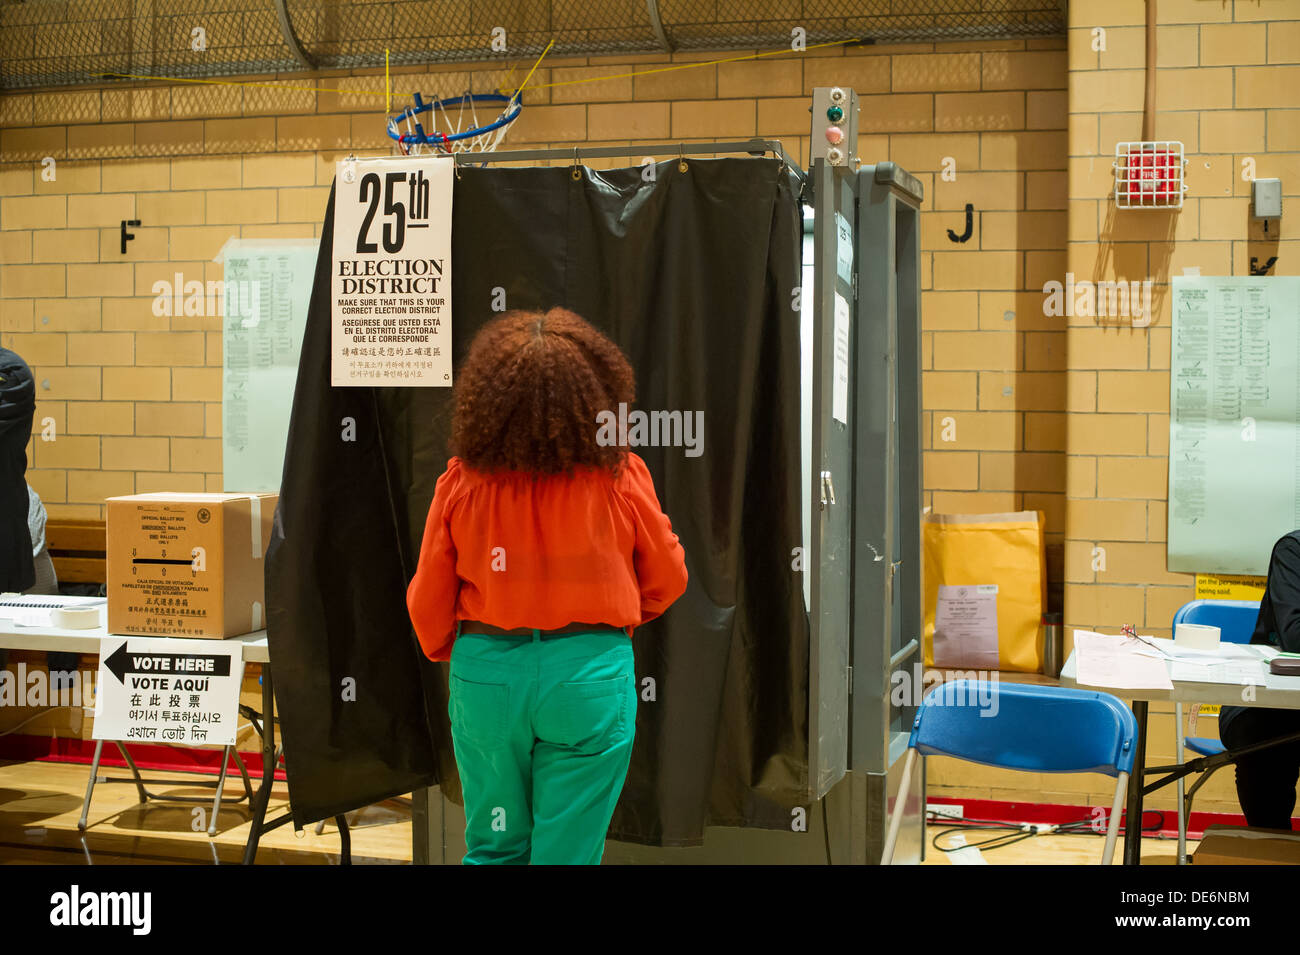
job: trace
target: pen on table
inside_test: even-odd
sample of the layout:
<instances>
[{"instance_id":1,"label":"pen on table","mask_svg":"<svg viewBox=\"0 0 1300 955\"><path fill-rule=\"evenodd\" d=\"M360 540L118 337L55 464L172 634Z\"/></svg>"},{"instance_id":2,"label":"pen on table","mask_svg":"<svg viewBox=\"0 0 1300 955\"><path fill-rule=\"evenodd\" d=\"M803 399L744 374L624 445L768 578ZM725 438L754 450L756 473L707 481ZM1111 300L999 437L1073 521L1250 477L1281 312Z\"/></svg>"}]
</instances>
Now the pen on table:
<instances>
[{"instance_id":1,"label":"pen on table","mask_svg":"<svg viewBox=\"0 0 1300 955\"><path fill-rule=\"evenodd\" d=\"M1152 648L1163 657L1168 658L1167 654L1162 649L1143 637L1137 634L1135 627L1132 625L1124 625L1121 629L1123 634L1128 636Z\"/></svg>"}]
</instances>

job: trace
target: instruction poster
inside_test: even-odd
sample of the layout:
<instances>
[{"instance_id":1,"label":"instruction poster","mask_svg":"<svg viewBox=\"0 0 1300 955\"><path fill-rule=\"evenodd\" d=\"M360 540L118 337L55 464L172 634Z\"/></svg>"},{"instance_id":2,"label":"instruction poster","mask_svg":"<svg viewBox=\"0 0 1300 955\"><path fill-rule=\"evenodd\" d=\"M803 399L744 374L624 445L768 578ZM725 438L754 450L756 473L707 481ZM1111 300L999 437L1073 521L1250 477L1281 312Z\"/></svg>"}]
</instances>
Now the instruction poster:
<instances>
[{"instance_id":1,"label":"instruction poster","mask_svg":"<svg viewBox=\"0 0 1300 955\"><path fill-rule=\"evenodd\" d=\"M232 241L223 252L226 286L252 290L244 299L252 304L251 316L226 312L223 329L223 489L241 492L279 491L297 371L318 252L318 242L312 238L268 244Z\"/></svg>"},{"instance_id":2,"label":"instruction poster","mask_svg":"<svg viewBox=\"0 0 1300 955\"><path fill-rule=\"evenodd\" d=\"M1168 567L1169 571L1264 576L1275 540L1300 526L1300 469L1297 465L1300 399L1297 323L1300 319L1300 277L1173 277L1168 530Z\"/></svg>"},{"instance_id":3,"label":"instruction poster","mask_svg":"<svg viewBox=\"0 0 1300 955\"><path fill-rule=\"evenodd\" d=\"M340 160L335 181L332 287L331 383L335 386L451 386L451 215L454 159L450 157L407 157L400 159Z\"/></svg>"},{"instance_id":4,"label":"instruction poster","mask_svg":"<svg viewBox=\"0 0 1300 955\"><path fill-rule=\"evenodd\" d=\"M242 642L110 636L101 641L93 736L96 740L145 741L189 745L234 745L236 738L239 692L243 675Z\"/></svg>"},{"instance_id":5,"label":"instruction poster","mask_svg":"<svg viewBox=\"0 0 1300 955\"><path fill-rule=\"evenodd\" d=\"M968 666L999 670L999 655L997 609L998 584L968 586L940 585L938 589L933 648L934 666Z\"/></svg>"},{"instance_id":6,"label":"instruction poster","mask_svg":"<svg viewBox=\"0 0 1300 955\"><path fill-rule=\"evenodd\" d=\"M1266 577L1234 575L1196 574L1195 595L1197 599L1210 599L1248 601L1260 601L1266 589Z\"/></svg>"}]
</instances>

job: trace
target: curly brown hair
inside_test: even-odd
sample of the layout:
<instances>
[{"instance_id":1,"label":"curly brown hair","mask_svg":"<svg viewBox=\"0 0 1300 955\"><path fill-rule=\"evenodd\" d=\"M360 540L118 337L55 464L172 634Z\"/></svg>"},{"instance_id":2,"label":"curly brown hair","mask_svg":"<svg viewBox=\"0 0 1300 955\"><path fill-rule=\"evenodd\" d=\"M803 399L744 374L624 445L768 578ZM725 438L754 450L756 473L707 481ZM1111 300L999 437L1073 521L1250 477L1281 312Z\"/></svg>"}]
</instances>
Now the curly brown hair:
<instances>
[{"instance_id":1,"label":"curly brown hair","mask_svg":"<svg viewBox=\"0 0 1300 955\"><path fill-rule=\"evenodd\" d=\"M626 460L627 446L598 443L598 412L618 410L620 402L630 406L635 396L635 377L620 348L573 311L556 306L547 312L512 310L486 324L475 337L455 381L451 449L471 469L488 472L514 471L545 475L566 474L581 466L604 468L617 475Z\"/></svg>"}]
</instances>

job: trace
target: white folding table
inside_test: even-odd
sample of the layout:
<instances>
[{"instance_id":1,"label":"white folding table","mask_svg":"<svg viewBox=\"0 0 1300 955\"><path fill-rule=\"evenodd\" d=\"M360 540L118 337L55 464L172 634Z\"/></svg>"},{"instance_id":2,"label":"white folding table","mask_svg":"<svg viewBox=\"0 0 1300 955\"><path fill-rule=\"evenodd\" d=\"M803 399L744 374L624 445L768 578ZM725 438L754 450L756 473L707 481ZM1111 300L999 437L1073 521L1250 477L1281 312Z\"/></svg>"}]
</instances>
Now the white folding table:
<instances>
[{"instance_id":1,"label":"white folding table","mask_svg":"<svg viewBox=\"0 0 1300 955\"><path fill-rule=\"evenodd\" d=\"M268 824L265 819L279 757L275 739L274 696L269 652L265 629L229 639L243 644L243 660L262 664L262 712L244 708L262 743L263 774L259 785L251 800L252 818L243 860L245 864L253 864L261 835L290 820L288 813ZM43 626L31 627L18 625L12 618L0 617L0 648L37 651L73 652L100 655L101 641L110 636L117 638L130 635L109 634L104 626L87 629L68 629ZM337 816L343 862L350 862L350 835L345 818ZM86 802L95 784L98 765L92 767ZM138 788L143 781L135 770Z\"/></svg>"},{"instance_id":2,"label":"white folding table","mask_svg":"<svg viewBox=\"0 0 1300 955\"><path fill-rule=\"evenodd\" d=\"M1076 653L1072 651L1060 674L1060 686L1106 692L1129 700L1138 725L1134 765L1127 797L1124 856L1124 865L1141 864L1141 823L1144 794L1170 784L1190 773L1200 771L1197 767L1209 760L1223 761L1234 754L1230 752L1214 757L1203 757L1175 767L1145 767L1148 705L1152 701L1261 707L1283 709L1300 709L1300 677L1286 677L1267 674L1267 664L1263 664L1264 684L1254 684L1252 694L1244 694L1242 683L1213 683L1172 680L1172 661L1164 660L1171 673L1172 689L1130 689L1080 684L1076 678L1077 667ZM1171 773L1149 785L1144 783L1144 776L1162 772ZM1294 738L1294 734L1249 749L1264 748ZM1234 755L1240 755L1248 750L1239 750Z\"/></svg>"}]
</instances>

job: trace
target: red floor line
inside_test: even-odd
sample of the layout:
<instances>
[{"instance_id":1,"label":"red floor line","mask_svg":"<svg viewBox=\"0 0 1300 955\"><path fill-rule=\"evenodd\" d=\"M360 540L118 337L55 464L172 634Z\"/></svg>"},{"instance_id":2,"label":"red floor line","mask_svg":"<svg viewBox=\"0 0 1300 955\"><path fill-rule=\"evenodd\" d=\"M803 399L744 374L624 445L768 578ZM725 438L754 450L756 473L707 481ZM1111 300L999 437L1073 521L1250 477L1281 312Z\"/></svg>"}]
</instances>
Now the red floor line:
<instances>
[{"instance_id":1,"label":"red floor line","mask_svg":"<svg viewBox=\"0 0 1300 955\"><path fill-rule=\"evenodd\" d=\"M42 761L90 765L96 744L95 740L18 735L0 737L0 759L20 761ZM173 772L219 774L221 750L131 743L129 751L138 768L152 772ZM240 753L250 777L261 779L263 772L262 754L260 750ZM115 743L105 746L99 765L110 768L128 768ZM228 765L228 778L238 780L238 770L232 758ZM279 781L286 780L284 768L278 768L274 777Z\"/></svg>"},{"instance_id":2,"label":"red floor line","mask_svg":"<svg viewBox=\"0 0 1300 955\"><path fill-rule=\"evenodd\" d=\"M1103 807L974 799L954 797L931 797L926 800L928 806L939 805L960 806L965 818L1014 823L1062 824L1081 821L1104 820L1110 809ZM1194 811L1189 819L1188 838L1199 839L1208 825L1246 826L1245 817L1238 813ZM1156 823L1159 814L1160 829L1144 829L1145 835L1177 838L1177 815L1174 809L1149 809L1144 810L1144 824L1149 827ZM1121 816L1121 825L1126 821ZM942 825L941 819L935 824Z\"/></svg>"}]
</instances>

